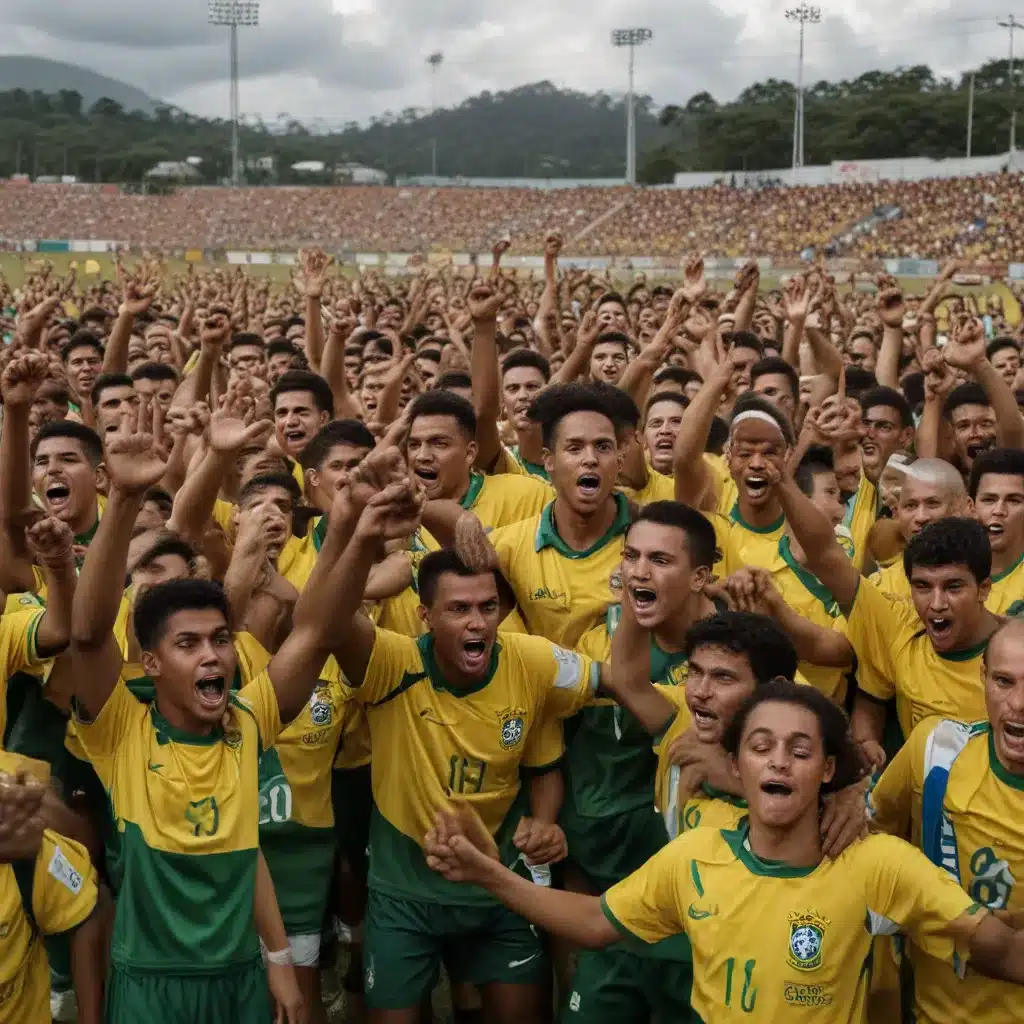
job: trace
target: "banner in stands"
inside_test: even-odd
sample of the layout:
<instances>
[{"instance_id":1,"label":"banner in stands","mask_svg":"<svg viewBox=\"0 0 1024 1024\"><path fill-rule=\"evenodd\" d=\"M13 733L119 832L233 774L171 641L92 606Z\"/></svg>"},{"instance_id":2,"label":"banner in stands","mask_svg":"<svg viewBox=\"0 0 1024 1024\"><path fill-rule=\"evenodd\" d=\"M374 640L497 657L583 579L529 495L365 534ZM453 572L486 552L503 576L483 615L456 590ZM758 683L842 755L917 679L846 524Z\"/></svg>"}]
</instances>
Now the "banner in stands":
<instances>
[{"instance_id":1,"label":"banner in stands","mask_svg":"<svg viewBox=\"0 0 1024 1024\"><path fill-rule=\"evenodd\" d=\"M355 265L362 266L374 267L380 265L380 254L376 253L355 253Z\"/></svg>"},{"instance_id":2,"label":"banner in stands","mask_svg":"<svg viewBox=\"0 0 1024 1024\"><path fill-rule=\"evenodd\" d=\"M1009 265L1008 270L1008 276L1014 280L1024 280L1024 263L1014 263Z\"/></svg>"}]
</instances>

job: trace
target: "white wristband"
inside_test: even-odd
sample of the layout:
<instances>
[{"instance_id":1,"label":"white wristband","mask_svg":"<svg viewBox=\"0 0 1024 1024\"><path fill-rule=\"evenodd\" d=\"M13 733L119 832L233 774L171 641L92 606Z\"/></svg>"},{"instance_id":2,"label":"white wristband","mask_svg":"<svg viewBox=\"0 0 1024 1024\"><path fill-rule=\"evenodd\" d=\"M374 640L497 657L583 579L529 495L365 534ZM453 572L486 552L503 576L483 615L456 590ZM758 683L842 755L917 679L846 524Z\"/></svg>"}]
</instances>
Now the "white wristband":
<instances>
[{"instance_id":1,"label":"white wristband","mask_svg":"<svg viewBox=\"0 0 1024 1024\"><path fill-rule=\"evenodd\" d=\"M266 950L266 959L268 963L278 966L284 966L293 965L294 961L290 946L278 951Z\"/></svg>"}]
</instances>

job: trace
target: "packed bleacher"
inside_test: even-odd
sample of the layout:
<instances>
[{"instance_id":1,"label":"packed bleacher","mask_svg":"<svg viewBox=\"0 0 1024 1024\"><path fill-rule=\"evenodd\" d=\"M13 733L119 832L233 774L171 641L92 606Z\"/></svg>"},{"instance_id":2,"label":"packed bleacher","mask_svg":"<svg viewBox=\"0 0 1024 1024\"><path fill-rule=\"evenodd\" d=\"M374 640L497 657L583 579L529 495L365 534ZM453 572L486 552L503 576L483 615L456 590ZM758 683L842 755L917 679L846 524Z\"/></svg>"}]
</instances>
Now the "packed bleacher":
<instances>
[{"instance_id":1,"label":"packed bleacher","mask_svg":"<svg viewBox=\"0 0 1024 1024\"><path fill-rule=\"evenodd\" d=\"M339 250L374 252L486 252L492 238L511 235L514 254L539 255L548 224L563 225L567 256L669 256L695 247L712 257L766 256L791 260L809 248L871 259L896 257L1006 261L1013 258L1024 218L1024 192L1019 175L1005 174L941 180L787 188L740 189L724 185L705 188L523 188L397 187L182 189L170 195L130 195L110 186L9 184L0 189L0 223L5 240L99 238L152 249L284 249L316 244ZM871 231L840 241L849 230L882 207L899 213L879 221Z\"/></svg>"}]
</instances>

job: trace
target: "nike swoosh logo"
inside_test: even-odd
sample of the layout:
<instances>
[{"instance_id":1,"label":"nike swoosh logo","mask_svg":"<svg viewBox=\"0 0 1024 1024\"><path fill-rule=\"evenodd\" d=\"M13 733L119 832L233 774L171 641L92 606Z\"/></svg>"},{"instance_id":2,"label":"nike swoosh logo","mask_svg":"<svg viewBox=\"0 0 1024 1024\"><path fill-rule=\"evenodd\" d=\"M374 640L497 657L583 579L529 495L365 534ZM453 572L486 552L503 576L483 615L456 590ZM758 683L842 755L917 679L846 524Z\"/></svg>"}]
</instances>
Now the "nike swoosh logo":
<instances>
[{"instance_id":1,"label":"nike swoosh logo","mask_svg":"<svg viewBox=\"0 0 1024 1024\"><path fill-rule=\"evenodd\" d=\"M513 961L508 964L509 968L516 968L525 965L541 955L540 951L523 960Z\"/></svg>"},{"instance_id":2,"label":"nike swoosh logo","mask_svg":"<svg viewBox=\"0 0 1024 1024\"><path fill-rule=\"evenodd\" d=\"M693 920L697 921L706 919L712 917L717 913L717 909L709 911L703 911L696 909L692 903L688 909L688 917Z\"/></svg>"}]
</instances>

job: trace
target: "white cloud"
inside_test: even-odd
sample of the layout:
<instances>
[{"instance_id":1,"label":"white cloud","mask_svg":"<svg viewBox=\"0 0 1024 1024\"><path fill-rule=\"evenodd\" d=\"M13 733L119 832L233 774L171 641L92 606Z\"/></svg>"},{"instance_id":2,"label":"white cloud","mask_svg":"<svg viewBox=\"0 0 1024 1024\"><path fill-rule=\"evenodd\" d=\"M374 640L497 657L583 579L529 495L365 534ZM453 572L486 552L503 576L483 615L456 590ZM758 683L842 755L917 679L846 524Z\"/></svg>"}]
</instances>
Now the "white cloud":
<instances>
[{"instance_id":1,"label":"white cloud","mask_svg":"<svg viewBox=\"0 0 1024 1024\"><path fill-rule=\"evenodd\" d=\"M624 91L626 76L625 54L612 50L608 36L614 27L650 26L655 37L637 53L637 87L660 103L680 103L704 88L722 100L732 98L748 84L769 76L794 78L798 35L783 13L795 0L496 0L262 0L260 28L241 30L242 108L270 119L285 111L302 119L322 118L331 123L367 119L374 114L430 105L431 85L426 55L440 49L446 58L437 79L438 103L449 106L485 89L493 91L543 79L583 90ZM223 115L227 102L226 30L207 25L205 0L143 5L122 0L0 0L0 19L7 29L8 51L73 61L118 78L200 114ZM1005 15L1005 0L976 0L970 6L956 0L863 0L841 7L822 0L822 24L806 28L806 80L848 77L871 69L925 63L948 75L1006 55L1008 39L994 22Z\"/></svg>"}]
</instances>

